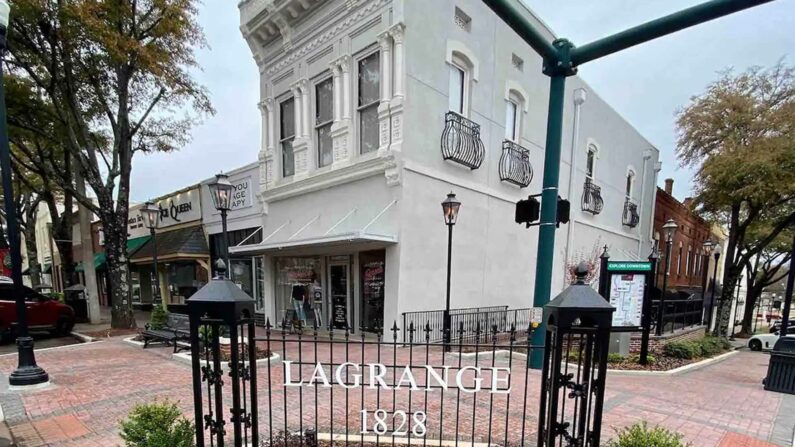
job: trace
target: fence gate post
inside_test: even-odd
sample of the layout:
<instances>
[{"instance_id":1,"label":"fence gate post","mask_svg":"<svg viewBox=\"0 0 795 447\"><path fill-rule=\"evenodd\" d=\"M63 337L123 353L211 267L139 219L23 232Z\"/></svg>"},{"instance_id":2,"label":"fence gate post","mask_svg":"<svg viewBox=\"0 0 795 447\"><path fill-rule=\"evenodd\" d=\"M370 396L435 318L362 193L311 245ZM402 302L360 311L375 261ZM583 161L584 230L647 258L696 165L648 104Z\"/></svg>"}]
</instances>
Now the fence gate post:
<instances>
[{"instance_id":1,"label":"fence gate post","mask_svg":"<svg viewBox=\"0 0 795 447\"><path fill-rule=\"evenodd\" d=\"M538 435L537 446L542 447L553 447L557 445L575 445L585 447L598 447L600 442L603 406L612 314L615 310L605 299L584 282L589 270L585 264L581 262L576 271L577 281L544 307L544 321L546 325L546 339L542 372Z\"/></svg>"},{"instance_id":2,"label":"fence gate post","mask_svg":"<svg viewBox=\"0 0 795 447\"><path fill-rule=\"evenodd\" d=\"M196 439L196 447L205 447L205 434L209 432L210 444L219 447L223 447L226 433L223 388L227 376L231 384L232 394L229 423L232 427L234 447L259 445L257 422L256 373L256 348L254 310L254 300L235 284L226 278L224 262L218 262L218 275L187 300L190 322L191 357ZM207 402L207 414L203 410L205 397ZM227 365L228 373L224 375L224 365Z\"/></svg>"}]
</instances>

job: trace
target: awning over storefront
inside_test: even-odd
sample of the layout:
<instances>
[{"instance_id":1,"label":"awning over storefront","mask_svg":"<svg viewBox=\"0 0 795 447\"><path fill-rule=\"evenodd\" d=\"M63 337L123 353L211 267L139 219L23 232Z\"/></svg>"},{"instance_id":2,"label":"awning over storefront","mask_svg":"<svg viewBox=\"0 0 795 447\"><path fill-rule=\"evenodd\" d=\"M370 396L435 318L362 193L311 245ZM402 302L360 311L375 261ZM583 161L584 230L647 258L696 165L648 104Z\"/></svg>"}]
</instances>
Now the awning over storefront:
<instances>
[{"instance_id":1,"label":"awning over storefront","mask_svg":"<svg viewBox=\"0 0 795 447\"><path fill-rule=\"evenodd\" d=\"M256 254L300 248L324 248L349 245L354 244L365 244L388 245L397 243L397 237L389 235L381 235L362 232L353 232L349 233L309 238L270 242L266 242L259 244L230 247L230 253L235 254L248 254L252 255Z\"/></svg>"},{"instance_id":2,"label":"awning over storefront","mask_svg":"<svg viewBox=\"0 0 795 447\"><path fill-rule=\"evenodd\" d=\"M156 238L158 261L193 260L204 260L208 258L210 254L206 239L202 227L199 225L165 232L161 233L157 233ZM130 262L144 264L153 262L154 249L154 245L150 239L135 254L130 256Z\"/></svg>"},{"instance_id":3,"label":"awning over storefront","mask_svg":"<svg viewBox=\"0 0 795 447\"><path fill-rule=\"evenodd\" d=\"M150 236L144 236L127 240L127 253L128 257L133 256L150 238ZM94 253L94 262L95 270L100 270L104 267L106 260L106 255L104 252ZM76 268L76 272L82 272L84 268L82 262L79 262Z\"/></svg>"}]
</instances>

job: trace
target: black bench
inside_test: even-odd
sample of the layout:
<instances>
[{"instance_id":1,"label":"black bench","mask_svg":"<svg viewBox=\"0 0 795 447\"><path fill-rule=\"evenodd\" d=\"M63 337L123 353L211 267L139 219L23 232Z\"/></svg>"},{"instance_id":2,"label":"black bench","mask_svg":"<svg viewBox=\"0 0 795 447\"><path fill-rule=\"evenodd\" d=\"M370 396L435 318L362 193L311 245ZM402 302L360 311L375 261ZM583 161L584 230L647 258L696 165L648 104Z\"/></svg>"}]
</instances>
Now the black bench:
<instances>
[{"instance_id":1,"label":"black bench","mask_svg":"<svg viewBox=\"0 0 795 447\"><path fill-rule=\"evenodd\" d=\"M181 350L190 348L190 332L189 317L183 314L169 313L167 317L166 325L160 329L151 329L149 323L145 324L145 329L141 333L144 343L144 349L151 343L163 343L166 345L173 345L175 354Z\"/></svg>"}]
</instances>

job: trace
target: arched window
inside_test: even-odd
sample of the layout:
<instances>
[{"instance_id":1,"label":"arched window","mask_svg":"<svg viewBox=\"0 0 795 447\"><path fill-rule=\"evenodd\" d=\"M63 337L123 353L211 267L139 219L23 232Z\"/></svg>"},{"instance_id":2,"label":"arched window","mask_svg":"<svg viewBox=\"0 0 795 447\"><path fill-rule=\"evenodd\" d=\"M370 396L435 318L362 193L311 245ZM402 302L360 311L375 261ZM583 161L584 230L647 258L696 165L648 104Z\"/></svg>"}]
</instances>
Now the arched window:
<instances>
[{"instance_id":1,"label":"arched window","mask_svg":"<svg viewBox=\"0 0 795 447\"><path fill-rule=\"evenodd\" d=\"M589 144L587 149L586 170L586 178L593 180L594 177L595 167L598 151L598 147L594 144Z\"/></svg>"},{"instance_id":2,"label":"arched window","mask_svg":"<svg viewBox=\"0 0 795 447\"><path fill-rule=\"evenodd\" d=\"M471 73L472 65L468 58L460 52L453 52L449 67L449 110L457 113L463 116L468 116L470 90L470 86L472 77Z\"/></svg>"},{"instance_id":3,"label":"arched window","mask_svg":"<svg viewBox=\"0 0 795 447\"><path fill-rule=\"evenodd\" d=\"M626 178L625 190L625 194L627 199L631 199L633 195L634 184L635 180L635 172L633 168L628 168Z\"/></svg>"},{"instance_id":4,"label":"arched window","mask_svg":"<svg viewBox=\"0 0 795 447\"><path fill-rule=\"evenodd\" d=\"M522 134L521 130L522 122L522 113L525 109L525 101L523 96L518 91L510 90L506 102L505 135L505 139L510 141L519 142Z\"/></svg>"}]
</instances>

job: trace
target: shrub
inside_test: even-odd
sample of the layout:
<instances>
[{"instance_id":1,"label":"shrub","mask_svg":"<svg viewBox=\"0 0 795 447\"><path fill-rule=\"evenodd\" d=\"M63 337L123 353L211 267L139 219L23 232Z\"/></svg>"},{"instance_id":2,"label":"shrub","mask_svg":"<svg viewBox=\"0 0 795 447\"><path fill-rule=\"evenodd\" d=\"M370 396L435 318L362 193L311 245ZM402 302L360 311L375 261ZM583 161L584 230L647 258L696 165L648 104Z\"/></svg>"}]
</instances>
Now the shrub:
<instances>
[{"instance_id":1,"label":"shrub","mask_svg":"<svg viewBox=\"0 0 795 447\"><path fill-rule=\"evenodd\" d=\"M624 356L619 353L609 353L608 356L608 362L611 363L620 363L625 361L626 359Z\"/></svg>"},{"instance_id":2,"label":"shrub","mask_svg":"<svg viewBox=\"0 0 795 447\"><path fill-rule=\"evenodd\" d=\"M152 309L150 325L150 329L157 330L162 329L166 325L168 313L161 305L156 304Z\"/></svg>"},{"instance_id":3,"label":"shrub","mask_svg":"<svg viewBox=\"0 0 795 447\"><path fill-rule=\"evenodd\" d=\"M120 436L125 442L125 447L191 447L195 445L193 439L194 428L192 423L183 417L180 410L175 403L167 401L138 405L132 409L127 419L121 422Z\"/></svg>"},{"instance_id":4,"label":"shrub","mask_svg":"<svg viewBox=\"0 0 795 447\"><path fill-rule=\"evenodd\" d=\"M667 343L663 347L664 354L670 357L681 359L692 359L702 356L701 344L690 341L672 341Z\"/></svg>"},{"instance_id":5,"label":"shrub","mask_svg":"<svg viewBox=\"0 0 795 447\"><path fill-rule=\"evenodd\" d=\"M730 348L732 346L725 339L718 337L705 337L699 341L702 352L704 356L713 356L722 352Z\"/></svg>"},{"instance_id":6,"label":"shrub","mask_svg":"<svg viewBox=\"0 0 795 447\"><path fill-rule=\"evenodd\" d=\"M610 440L605 447L686 447L690 445L683 442L681 434L672 432L662 427L656 427L649 429L645 421L616 431L617 435L617 439Z\"/></svg>"}]
</instances>

